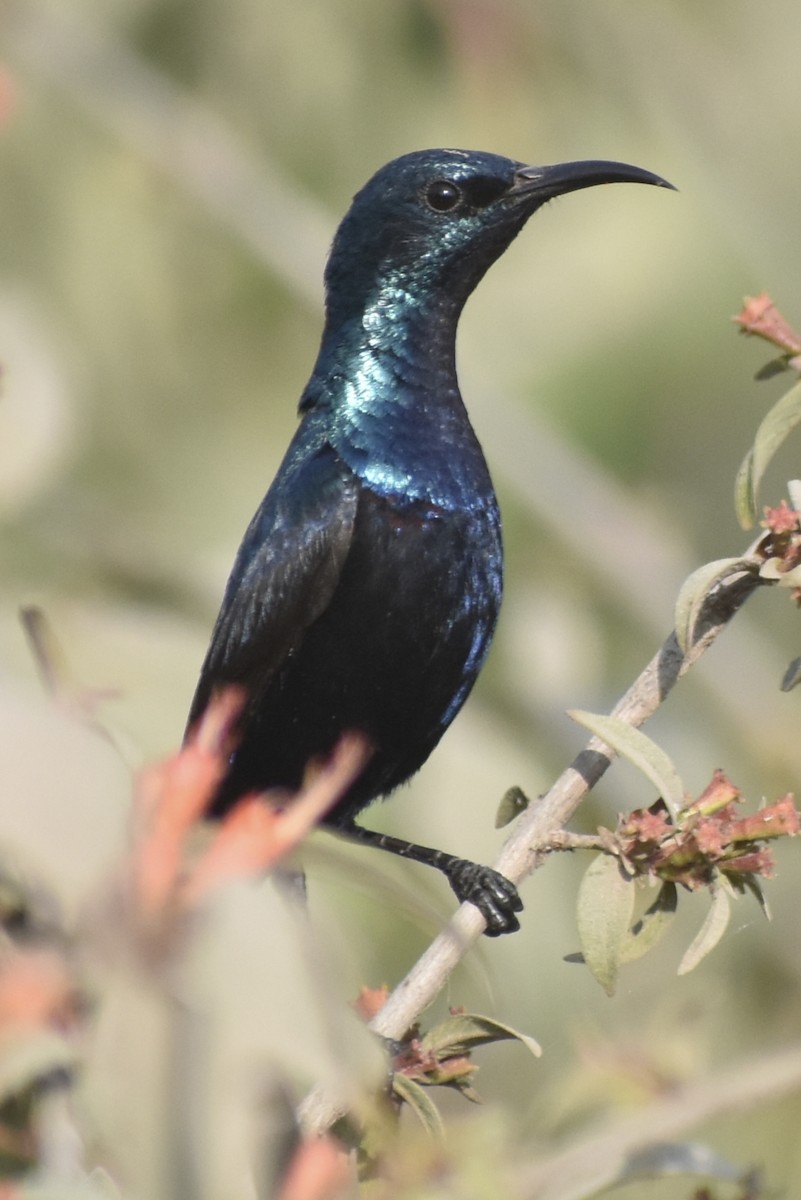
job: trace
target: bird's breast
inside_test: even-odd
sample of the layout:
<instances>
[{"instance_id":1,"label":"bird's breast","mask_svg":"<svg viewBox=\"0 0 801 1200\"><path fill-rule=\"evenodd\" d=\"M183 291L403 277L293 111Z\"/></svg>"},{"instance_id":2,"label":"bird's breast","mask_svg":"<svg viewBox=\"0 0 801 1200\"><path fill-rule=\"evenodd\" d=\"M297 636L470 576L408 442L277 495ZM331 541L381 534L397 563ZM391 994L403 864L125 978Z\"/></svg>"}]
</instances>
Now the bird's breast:
<instances>
[{"instance_id":1,"label":"bird's breast","mask_svg":"<svg viewBox=\"0 0 801 1200\"><path fill-rule=\"evenodd\" d=\"M309 632L292 671L305 673L306 660L315 667L314 683L303 682L304 699L320 692L320 710L336 714L336 727L363 729L378 750L356 795L364 797L389 792L418 769L462 705L474 683L489 648L500 607L502 583L502 552L495 513L445 510L431 504L384 496L364 488L361 492L351 548L332 605ZM325 663L325 679L320 678L320 663Z\"/></svg>"},{"instance_id":2,"label":"bird's breast","mask_svg":"<svg viewBox=\"0 0 801 1200\"><path fill-rule=\"evenodd\" d=\"M362 614L369 614L369 630L363 633L376 652L398 661L400 647L408 642L406 649L421 678L437 674L459 676L472 683L488 647L500 607L502 587L502 550L497 510L443 508L428 501L409 502L406 498L380 495L366 488L361 492L352 547L343 574L343 591L358 594Z\"/></svg>"}]
</instances>

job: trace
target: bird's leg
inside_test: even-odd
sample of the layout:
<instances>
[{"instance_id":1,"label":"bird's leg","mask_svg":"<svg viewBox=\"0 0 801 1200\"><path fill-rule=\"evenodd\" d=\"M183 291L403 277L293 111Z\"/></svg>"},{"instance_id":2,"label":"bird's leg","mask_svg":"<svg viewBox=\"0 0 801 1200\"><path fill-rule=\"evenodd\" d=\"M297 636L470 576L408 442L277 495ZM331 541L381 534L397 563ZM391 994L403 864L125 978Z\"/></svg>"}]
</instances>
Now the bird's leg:
<instances>
[{"instance_id":1,"label":"bird's leg","mask_svg":"<svg viewBox=\"0 0 801 1200\"><path fill-rule=\"evenodd\" d=\"M471 903L479 909L486 923L485 935L493 937L520 929L517 914L524 907L516 888L506 877L489 867L456 857L448 853L367 829L351 821L346 824L334 826L334 831L356 841L373 846L438 869L445 875L458 900Z\"/></svg>"}]
</instances>

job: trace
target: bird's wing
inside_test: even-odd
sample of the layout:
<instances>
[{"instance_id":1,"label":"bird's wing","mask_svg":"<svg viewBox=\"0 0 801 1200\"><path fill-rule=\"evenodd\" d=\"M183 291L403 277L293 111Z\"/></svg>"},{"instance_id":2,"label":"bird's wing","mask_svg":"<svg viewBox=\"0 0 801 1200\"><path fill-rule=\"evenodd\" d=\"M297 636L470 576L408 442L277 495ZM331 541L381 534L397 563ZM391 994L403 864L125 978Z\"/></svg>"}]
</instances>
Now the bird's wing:
<instances>
[{"instance_id":1,"label":"bird's wing","mask_svg":"<svg viewBox=\"0 0 801 1200\"><path fill-rule=\"evenodd\" d=\"M351 544L359 491L358 481L330 446L325 446L309 457L286 462L247 529L229 580L189 714L187 729L200 717L215 690L228 683L241 685L253 704L309 627L325 610L337 585Z\"/></svg>"}]
</instances>

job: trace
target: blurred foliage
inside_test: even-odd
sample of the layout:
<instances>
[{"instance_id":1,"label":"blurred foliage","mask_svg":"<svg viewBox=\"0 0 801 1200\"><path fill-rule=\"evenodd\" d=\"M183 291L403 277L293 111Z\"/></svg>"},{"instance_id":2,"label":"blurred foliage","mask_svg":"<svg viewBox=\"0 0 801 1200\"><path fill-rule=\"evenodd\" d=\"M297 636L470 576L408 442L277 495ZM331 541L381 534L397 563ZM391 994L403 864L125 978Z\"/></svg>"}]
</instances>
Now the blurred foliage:
<instances>
[{"instance_id":1,"label":"blurred foliage","mask_svg":"<svg viewBox=\"0 0 801 1200\"><path fill-rule=\"evenodd\" d=\"M762 416L786 388L786 378L753 382L766 348L737 339L728 317L765 287L798 326L799 12L793 0L565 4L563 0L269 0L7 0L0 44L0 209L4 239L0 273L0 698L4 791L1 840L59 895L72 922L119 850L127 812L127 768L176 745L233 550L294 429L294 408L317 349L324 249L352 193L387 158L424 145L464 145L542 162L583 157L621 158L658 171L681 188L679 195L613 187L573 195L540 213L471 299L459 335L461 386L493 470L505 515L508 548L507 601L492 660L470 704L417 781L370 820L489 861L497 800L512 783L536 796L581 744L565 707L605 712L669 630L677 589L696 565L744 551L731 499L733 478ZM670 935L611 1002L564 956L577 948L573 911L582 861L551 862L527 888L528 921L516 939L474 955L451 985L449 999L535 1033L546 1053L534 1069L511 1048L483 1051L481 1091L506 1139L569 1129L582 1114L640 1103L666 1078L687 1077L798 1035L800 954L793 844L780 853L768 928L755 914L686 981L672 974L702 910L680 914ZM786 662L798 652L798 614L775 593L757 597L649 728L696 791L719 765L749 794L775 796L798 787L798 695L778 692ZM397 981L450 906L444 892L405 864L383 864L384 890L360 851L348 848L311 871L311 911L334 939L351 944L332 988L344 997L366 982ZM31 602L46 610L79 684L118 693L100 707L114 745L39 708L37 675L16 615ZM716 1124L714 1144L739 1163L761 1161L774 1188L798 1178L797 1105L787 1103L758 1118ZM586 828L650 801L636 772L617 767L587 807ZM129 997L127 1058L106 1058L107 1088L143 1046L156 1069L162 1014ZM761 485L765 503L778 504L799 458L792 437Z\"/></svg>"}]
</instances>

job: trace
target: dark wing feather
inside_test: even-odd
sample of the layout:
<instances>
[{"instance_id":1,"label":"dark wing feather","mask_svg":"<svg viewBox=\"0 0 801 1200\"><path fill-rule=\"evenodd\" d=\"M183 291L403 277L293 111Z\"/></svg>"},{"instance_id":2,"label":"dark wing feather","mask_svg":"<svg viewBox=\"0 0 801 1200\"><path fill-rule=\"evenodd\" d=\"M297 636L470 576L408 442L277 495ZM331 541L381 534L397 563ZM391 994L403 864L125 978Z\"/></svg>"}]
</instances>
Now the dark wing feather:
<instances>
[{"instance_id":1,"label":"dark wing feather","mask_svg":"<svg viewBox=\"0 0 801 1200\"><path fill-rule=\"evenodd\" d=\"M277 671L300 642L305 631L326 609L337 585L351 544L359 490L356 478L327 444L308 459L290 453L245 534L229 579L189 715L187 730L198 720L215 690L227 684L242 685L251 705L255 705Z\"/></svg>"}]
</instances>

